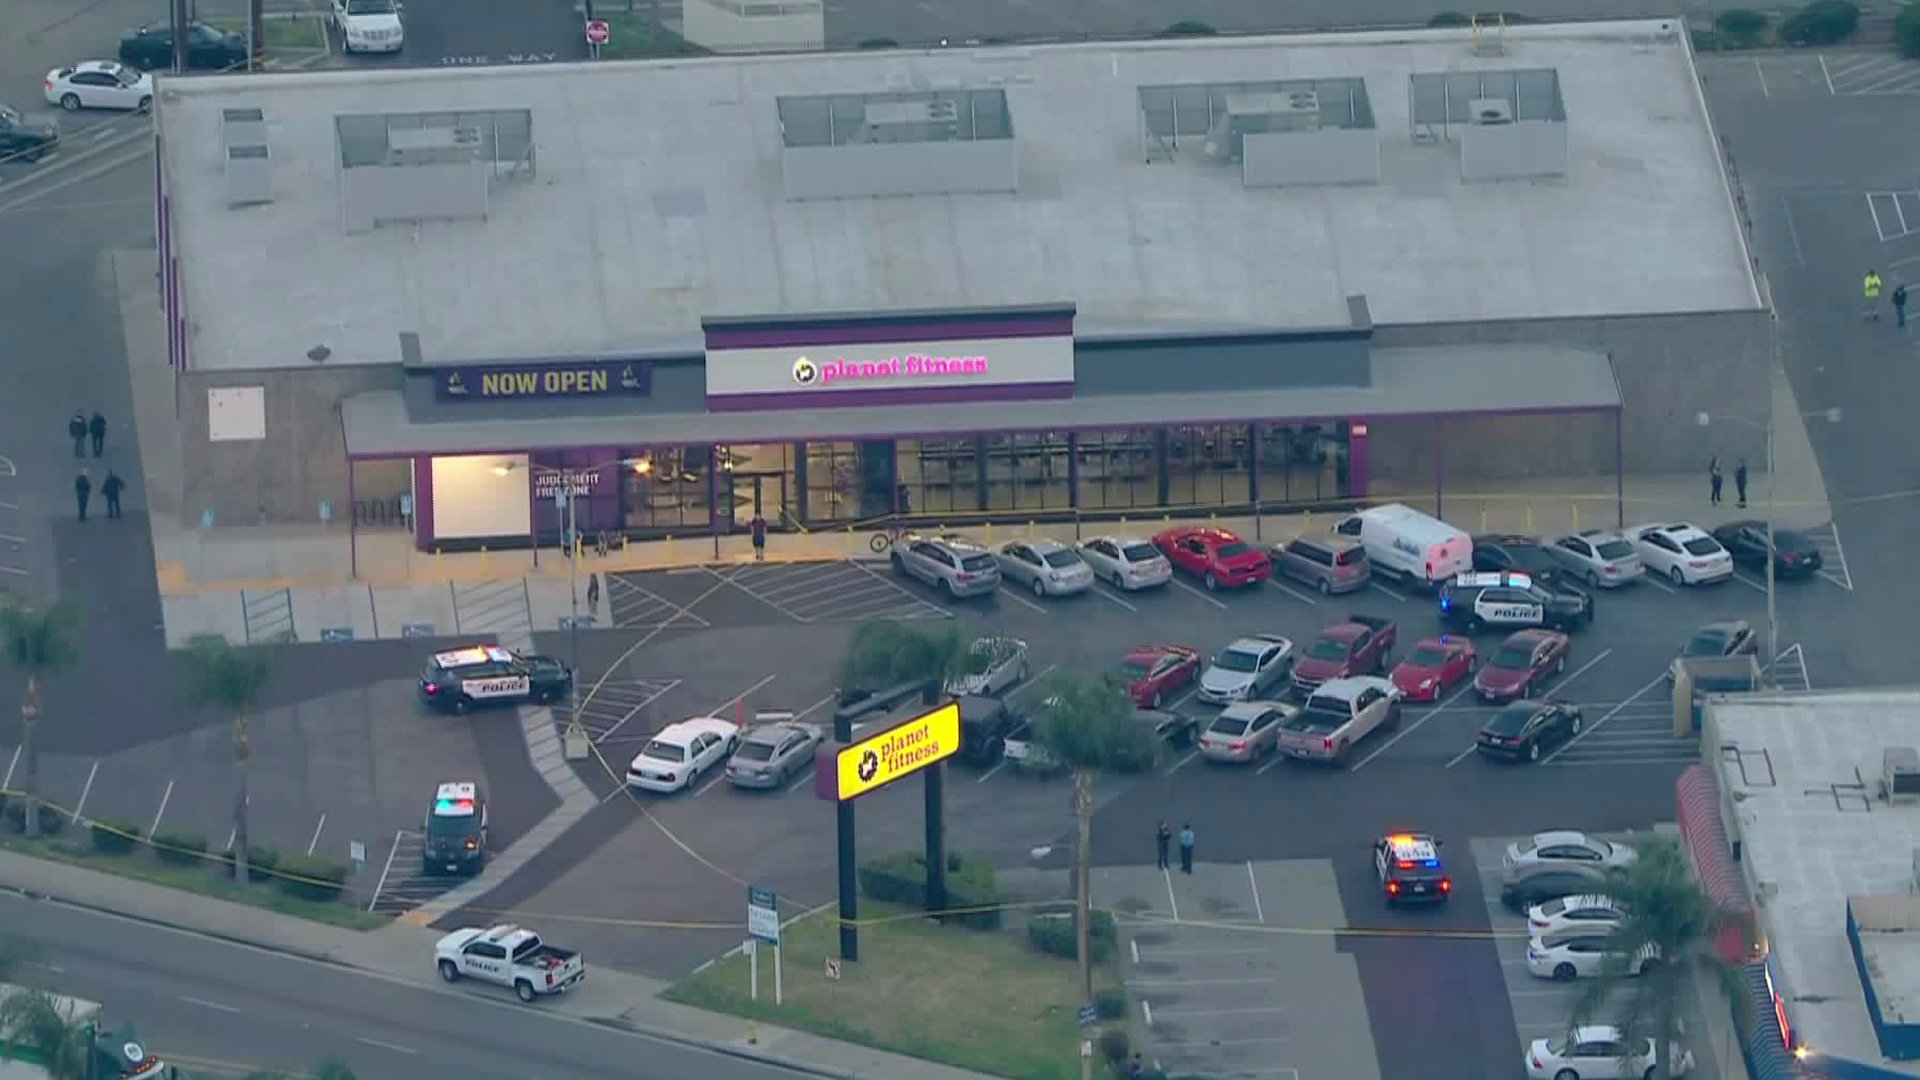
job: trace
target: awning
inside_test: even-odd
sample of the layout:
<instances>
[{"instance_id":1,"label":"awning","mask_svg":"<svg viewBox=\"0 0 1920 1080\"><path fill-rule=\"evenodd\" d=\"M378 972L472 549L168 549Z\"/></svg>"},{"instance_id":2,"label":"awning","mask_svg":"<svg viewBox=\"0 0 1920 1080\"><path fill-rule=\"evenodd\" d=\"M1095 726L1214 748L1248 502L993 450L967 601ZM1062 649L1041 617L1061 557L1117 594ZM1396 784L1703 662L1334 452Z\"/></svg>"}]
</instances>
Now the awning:
<instances>
[{"instance_id":1,"label":"awning","mask_svg":"<svg viewBox=\"0 0 1920 1080\"><path fill-rule=\"evenodd\" d=\"M1696 872L1708 897L1726 914L1750 917L1753 909L1740 868L1735 864L1720 814L1720 791L1715 774L1707 764L1695 764L1682 772L1676 783L1678 821L1681 834Z\"/></svg>"},{"instance_id":2,"label":"awning","mask_svg":"<svg viewBox=\"0 0 1920 1080\"><path fill-rule=\"evenodd\" d=\"M990 432L1012 433L1291 421L1588 412L1620 409L1622 401L1609 357L1603 352L1555 346L1451 346L1374 350L1371 385L1280 388L1214 392L1082 396L1070 399L957 406L950 403L836 408L802 408L726 413L608 413L510 418L461 416L459 404L437 403L410 414L400 390L353 395L341 404L348 456L358 458L548 450L581 446L651 446L934 437Z\"/></svg>"},{"instance_id":3,"label":"awning","mask_svg":"<svg viewBox=\"0 0 1920 1080\"><path fill-rule=\"evenodd\" d=\"M1787 1047L1775 1011L1763 961L1751 961L1741 965L1742 982L1746 997L1747 1030L1742 1041L1742 1052L1750 1080L1803 1080L1794 1057Z\"/></svg>"}]
</instances>

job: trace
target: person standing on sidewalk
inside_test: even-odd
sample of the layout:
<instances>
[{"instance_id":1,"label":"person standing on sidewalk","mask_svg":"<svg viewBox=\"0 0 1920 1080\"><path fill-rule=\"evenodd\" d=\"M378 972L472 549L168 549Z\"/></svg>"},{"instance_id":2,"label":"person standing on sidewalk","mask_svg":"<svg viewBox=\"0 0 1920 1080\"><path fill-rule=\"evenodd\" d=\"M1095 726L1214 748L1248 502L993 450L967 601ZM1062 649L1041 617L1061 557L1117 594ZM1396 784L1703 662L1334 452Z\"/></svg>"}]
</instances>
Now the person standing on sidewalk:
<instances>
[{"instance_id":1,"label":"person standing on sidewalk","mask_svg":"<svg viewBox=\"0 0 1920 1080\"><path fill-rule=\"evenodd\" d=\"M70 437L74 443L74 457L85 457L85 446L88 430L86 417L82 412L76 411L69 422L68 429Z\"/></svg>"},{"instance_id":2,"label":"person standing on sidewalk","mask_svg":"<svg viewBox=\"0 0 1920 1080\"><path fill-rule=\"evenodd\" d=\"M1723 475L1717 454L1710 460L1710 497L1711 505L1719 506L1722 500Z\"/></svg>"},{"instance_id":3,"label":"person standing on sidewalk","mask_svg":"<svg viewBox=\"0 0 1920 1080\"><path fill-rule=\"evenodd\" d=\"M1180 859L1182 872L1191 876L1193 870L1193 861L1196 838L1190 823L1183 823L1179 836Z\"/></svg>"},{"instance_id":4,"label":"person standing on sidewalk","mask_svg":"<svg viewBox=\"0 0 1920 1080\"><path fill-rule=\"evenodd\" d=\"M88 423L88 430L91 440L93 457L98 458L103 455L104 442L107 431L107 424L103 415L96 409Z\"/></svg>"},{"instance_id":5,"label":"person standing on sidewalk","mask_svg":"<svg viewBox=\"0 0 1920 1080\"><path fill-rule=\"evenodd\" d=\"M756 510L750 522L751 540L754 552L754 557L756 562L764 561L767 538L767 522L761 512Z\"/></svg>"},{"instance_id":6,"label":"person standing on sidewalk","mask_svg":"<svg viewBox=\"0 0 1920 1080\"><path fill-rule=\"evenodd\" d=\"M1735 484L1738 503L1739 508L1746 508L1748 504L1747 494L1748 482L1748 470L1746 461L1743 457L1739 462L1735 474Z\"/></svg>"},{"instance_id":7,"label":"person standing on sidewalk","mask_svg":"<svg viewBox=\"0 0 1920 1080\"><path fill-rule=\"evenodd\" d=\"M1908 294L1906 285L1902 282L1897 284L1891 295L1891 301L1896 313L1897 328L1905 329L1907 324L1906 309Z\"/></svg>"},{"instance_id":8,"label":"person standing on sidewalk","mask_svg":"<svg viewBox=\"0 0 1920 1080\"><path fill-rule=\"evenodd\" d=\"M1876 270L1869 268L1863 277L1863 319L1878 321L1880 317L1878 305L1881 290L1882 280Z\"/></svg>"},{"instance_id":9,"label":"person standing on sidewalk","mask_svg":"<svg viewBox=\"0 0 1920 1080\"><path fill-rule=\"evenodd\" d=\"M100 488L106 503L107 516L110 520L122 518L120 497L125 485L123 481L110 466Z\"/></svg>"},{"instance_id":10,"label":"person standing on sidewalk","mask_svg":"<svg viewBox=\"0 0 1920 1080\"><path fill-rule=\"evenodd\" d=\"M597 618L597 607L600 596L600 585L597 573L590 574L587 592L587 600L590 617Z\"/></svg>"},{"instance_id":11,"label":"person standing on sidewalk","mask_svg":"<svg viewBox=\"0 0 1920 1080\"><path fill-rule=\"evenodd\" d=\"M1169 855L1172 832L1168 823L1163 819L1158 822L1156 833L1157 868L1164 871L1170 869Z\"/></svg>"},{"instance_id":12,"label":"person standing on sidewalk","mask_svg":"<svg viewBox=\"0 0 1920 1080\"><path fill-rule=\"evenodd\" d=\"M78 520L83 523L87 520L87 512L92 486L87 469L83 467L75 478L74 487L78 512Z\"/></svg>"}]
</instances>

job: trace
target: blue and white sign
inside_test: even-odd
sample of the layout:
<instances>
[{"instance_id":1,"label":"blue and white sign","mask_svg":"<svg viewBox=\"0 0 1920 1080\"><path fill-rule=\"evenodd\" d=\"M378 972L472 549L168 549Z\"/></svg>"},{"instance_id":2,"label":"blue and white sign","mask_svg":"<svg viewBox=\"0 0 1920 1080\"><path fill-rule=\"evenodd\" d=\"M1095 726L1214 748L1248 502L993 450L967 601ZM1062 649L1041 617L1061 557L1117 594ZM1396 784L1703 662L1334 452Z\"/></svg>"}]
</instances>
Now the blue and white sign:
<instances>
[{"instance_id":1,"label":"blue and white sign","mask_svg":"<svg viewBox=\"0 0 1920 1080\"><path fill-rule=\"evenodd\" d=\"M354 630L349 627L333 627L331 628L322 628L319 633L320 641L324 643L342 643L354 640Z\"/></svg>"},{"instance_id":2,"label":"blue and white sign","mask_svg":"<svg viewBox=\"0 0 1920 1080\"><path fill-rule=\"evenodd\" d=\"M435 636L435 624L421 622L403 623L401 630L403 638L423 638Z\"/></svg>"},{"instance_id":3,"label":"blue and white sign","mask_svg":"<svg viewBox=\"0 0 1920 1080\"><path fill-rule=\"evenodd\" d=\"M748 933L752 940L778 947L780 935L780 923L777 906L777 896L774 890L755 886L748 886L748 911L747 915Z\"/></svg>"}]
</instances>

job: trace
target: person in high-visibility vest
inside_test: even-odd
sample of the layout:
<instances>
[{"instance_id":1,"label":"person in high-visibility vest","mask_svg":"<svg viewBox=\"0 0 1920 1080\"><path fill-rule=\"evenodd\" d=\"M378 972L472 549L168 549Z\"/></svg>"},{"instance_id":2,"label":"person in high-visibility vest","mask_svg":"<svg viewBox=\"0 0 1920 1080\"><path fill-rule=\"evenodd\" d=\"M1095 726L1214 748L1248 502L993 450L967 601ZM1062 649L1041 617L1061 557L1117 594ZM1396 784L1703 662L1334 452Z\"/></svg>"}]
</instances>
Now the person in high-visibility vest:
<instances>
[{"instance_id":1,"label":"person in high-visibility vest","mask_svg":"<svg viewBox=\"0 0 1920 1080\"><path fill-rule=\"evenodd\" d=\"M1880 317L1878 305L1882 282L1876 270L1870 268L1865 273L1863 283L1863 318L1877 321Z\"/></svg>"}]
</instances>

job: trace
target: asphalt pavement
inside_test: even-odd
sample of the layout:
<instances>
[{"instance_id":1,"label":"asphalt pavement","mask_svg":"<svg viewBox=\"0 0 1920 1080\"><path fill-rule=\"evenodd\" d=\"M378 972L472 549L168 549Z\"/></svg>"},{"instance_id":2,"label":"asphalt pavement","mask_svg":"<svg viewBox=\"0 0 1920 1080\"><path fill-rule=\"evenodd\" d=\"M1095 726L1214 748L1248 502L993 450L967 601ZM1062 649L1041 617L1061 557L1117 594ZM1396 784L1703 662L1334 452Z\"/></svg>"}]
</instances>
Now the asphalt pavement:
<instances>
[{"instance_id":1,"label":"asphalt pavement","mask_svg":"<svg viewBox=\"0 0 1920 1080\"><path fill-rule=\"evenodd\" d=\"M0 925L44 949L40 964L26 970L22 982L104 1003L109 1021L133 1020L151 1049L184 1065L239 1071L272 1068L300 1074L323 1059L341 1060L363 1080L413 1080L426 1075L457 1075L485 1080L634 1077L656 1080L772 1080L804 1074L570 1018L476 988L420 985L45 901L0 892Z\"/></svg>"}]
</instances>

